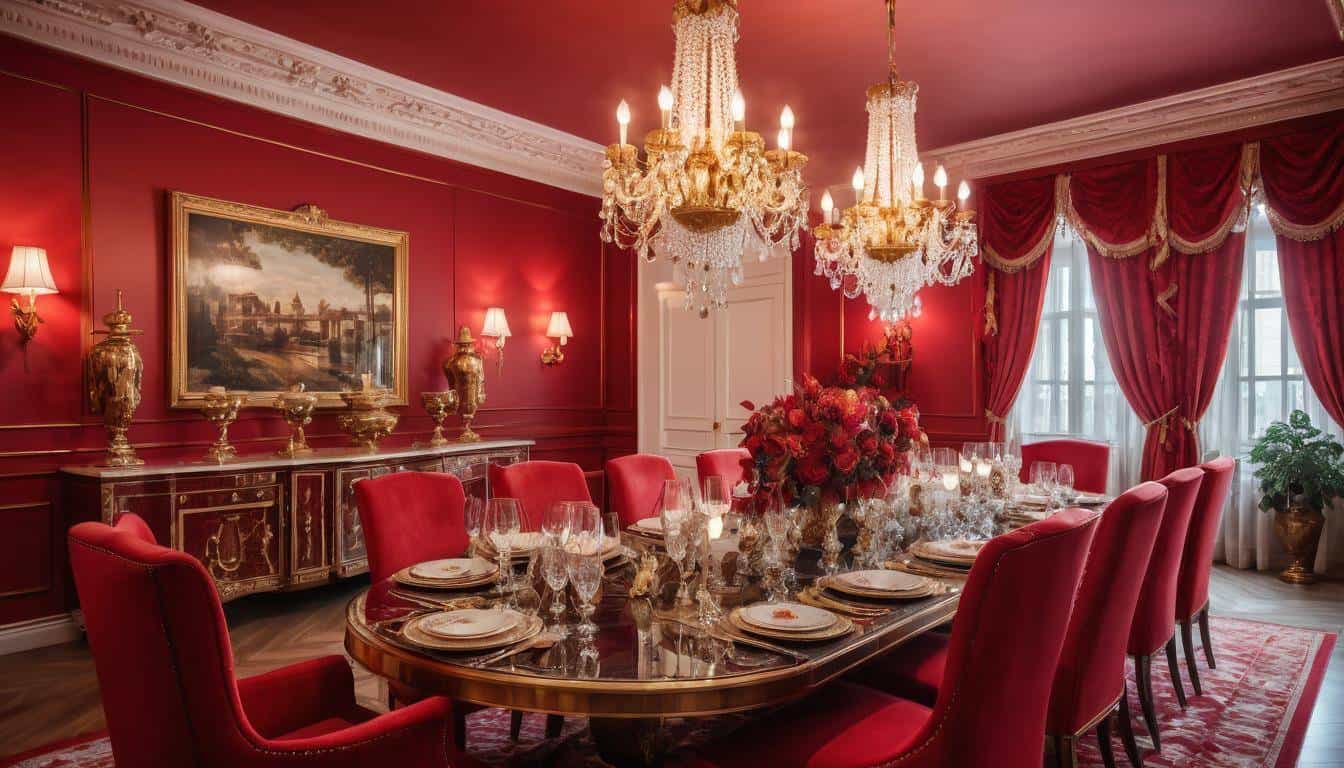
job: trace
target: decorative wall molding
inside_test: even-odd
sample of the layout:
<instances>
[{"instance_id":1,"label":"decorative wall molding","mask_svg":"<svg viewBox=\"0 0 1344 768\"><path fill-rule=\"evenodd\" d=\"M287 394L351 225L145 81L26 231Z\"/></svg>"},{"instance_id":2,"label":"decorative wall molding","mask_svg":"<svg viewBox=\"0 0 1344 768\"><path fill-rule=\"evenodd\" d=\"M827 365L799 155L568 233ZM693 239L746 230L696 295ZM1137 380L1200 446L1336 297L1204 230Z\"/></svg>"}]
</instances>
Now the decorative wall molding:
<instances>
[{"instance_id":1,"label":"decorative wall molding","mask_svg":"<svg viewBox=\"0 0 1344 768\"><path fill-rule=\"evenodd\" d=\"M336 129L594 196L599 195L603 148L597 143L443 92L180 0L0 0L0 31L125 70Z\"/></svg>"},{"instance_id":2,"label":"decorative wall molding","mask_svg":"<svg viewBox=\"0 0 1344 768\"><path fill-rule=\"evenodd\" d=\"M1152 147L1335 110L1344 108L1344 56L1102 112L926 151L923 157L944 164L954 175L979 179Z\"/></svg>"},{"instance_id":3,"label":"decorative wall molding","mask_svg":"<svg viewBox=\"0 0 1344 768\"><path fill-rule=\"evenodd\" d=\"M81 635L81 628L70 612L57 615L6 625L0 628L0 655L22 652L30 649L76 641Z\"/></svg>"}]
</instances>

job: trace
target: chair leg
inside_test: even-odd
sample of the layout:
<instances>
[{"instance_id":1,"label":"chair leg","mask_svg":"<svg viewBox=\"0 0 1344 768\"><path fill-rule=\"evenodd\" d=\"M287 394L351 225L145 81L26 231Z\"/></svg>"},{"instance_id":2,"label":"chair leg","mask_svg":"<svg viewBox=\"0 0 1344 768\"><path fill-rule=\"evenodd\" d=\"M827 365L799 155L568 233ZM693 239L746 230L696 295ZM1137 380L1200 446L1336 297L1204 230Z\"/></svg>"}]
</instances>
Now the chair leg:
<instances>
[{"instance_id":1,"label":"chair leg","mask_svg":"<svg viewBox=\"0 0 1344 768\"><path fill-rule=\"evenodd\" d=\"M1196 656L1193 644L1193 633L1191 620L1187 619L1179 624L1187 669L1195 695L1202 696L1202 688L1196 664Z\"/></svg>"},{"instance_id":2,"label":"chair leg","mask_svg":"<svg viewBox=\"0 0 1344 768\"><path fill-rule=\"evenodd\" d=\"M1151 657L1146 655L1135 655L1134 660L1137 692L1139 697L1144 720L1156 751L1161 752L1160 734L1156 717L1151 685Z\"/></svg>"},{"instance_id":3,"label":"chair leg","mask_svg":"<svg viewBox=\"0 0 1344 768\"><path fill-rule=\"evenodd\" d=\"M454 744L458 752L465 752L466 748L466 736L467 732L466 719L466 713L460 706L454 705L452 714L453 724L453 734Z\"/></svg>"},{"instance_id":4,"label":"chair leg","mask_svg":"<svg viewBox=\"0 0 1344 768\"><path fill-rule=\"evenodd\" d=\"M1143 768L1143 760L1134 735L1128 700L1127 684L1125 691L1119 703L1118 724L1118 729L1128 760L1133 768Z\"/></svg>"},{"instance_id":5,"label":"chair leg","mask_svg":"<svg viewBox=\"0 0 1344 768\"><path fill-rule=\"evenodd\" d=\"M1078 768L1076 748L1076 740L1073 736L1060 734L1052 736L1055 755L1055 765L1061 768Z\"/></svg>"},{"instance_id":6,"label":"chair leg","mask_svg":"<svg viewBox=\"0 0 1344 768\"><path fill-rule=\"evenodd\" d=\"M1184 710L1187 705L1187 700L1185 694L1178 664L1175 634L1166 643L1165 649L1170 675L1179 706Z\"/></svg>"},{"instance_id":7,"label":"chair leg","mask_svg":"<svg viewBox=\"0 0 1344 768\"><path fill-rule=\"evenodd\" d=\"M517 741L519 739L521 727L523 719L523 712L519 710L511 711L510 736L513 741Z\"/></svg>"},{"instance_id":8,"label":"chair leg","mask_svg":"<svg viewBox=\"0 0 1344 768\"><path fill-rule=\"evenodd\" d=\"M1116 768L1115 758L1112 749L1112 738L1110 720L1109 714L1097 724L1096 731L1100 750L1100 754L1103 762L1104 768Z\"/></svg>"},{"instance_id":9,"label":"chair leg","mask_svg":"<svg viewBox=\"0 0 1344 768\"><path fill-rule=\"evenodd\" d=\"M1216 665L1210 636L1209 623L1208 604L1206 603L1198 614L1198 620L1200 631L1202 644L1208 665L1209 669L1216 669Z\"/></svg>"},{"instance_id":10,"label":"chair leg","mask_svg":"<svg viewBox=\"0 0 1344 768\"><path fill-rule=\"evenodd\" d=\"M547 739L554 739L560 737L564 723L564 715L549 714L546 720L545 735Z\"/></svg>"}]
</instances>

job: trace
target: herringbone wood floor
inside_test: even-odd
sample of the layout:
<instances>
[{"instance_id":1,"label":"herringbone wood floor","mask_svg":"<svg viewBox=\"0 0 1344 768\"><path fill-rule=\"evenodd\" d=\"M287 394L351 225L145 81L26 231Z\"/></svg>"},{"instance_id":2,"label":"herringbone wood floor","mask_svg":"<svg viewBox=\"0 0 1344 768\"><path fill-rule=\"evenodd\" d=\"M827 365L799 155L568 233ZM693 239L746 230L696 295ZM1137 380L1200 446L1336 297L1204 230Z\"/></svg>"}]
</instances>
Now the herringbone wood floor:
<instances>
[{"instance_id":1,"label":"herringbone wood floor","mask_svg":"<svg viewBox=\"0 0 1344 768\"><path fill-rule=\"evenodd\" d=\"M86 643L76 643L0 657L0 757L104 727L96 679ZM247 597L226 607L239 677L250 675L316 656L342 652L345 603L367 582L358 579L306 592ZM1219 565L1215 570L1212 585L1212 607L1215 614L1344 632L1344 582L1333 581L1306 588L1291 587L1266 574L1233 570ZM1301 756L1299 767L1344 766L1344 645L1337 645L1330 663ZM379 680L355 665L357 695L366 707L382 710L386 691Z\"/></svg>"}]
</instances>

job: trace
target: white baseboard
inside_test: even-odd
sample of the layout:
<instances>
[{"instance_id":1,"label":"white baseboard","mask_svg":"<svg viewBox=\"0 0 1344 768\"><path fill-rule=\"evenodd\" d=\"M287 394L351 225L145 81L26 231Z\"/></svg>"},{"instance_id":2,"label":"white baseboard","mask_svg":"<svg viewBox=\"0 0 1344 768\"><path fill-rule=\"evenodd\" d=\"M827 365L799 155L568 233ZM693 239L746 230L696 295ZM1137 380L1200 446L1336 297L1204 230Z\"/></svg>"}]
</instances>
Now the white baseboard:
<instances>
[{"instance_id":1,"label":"white baseboard","mask_svg":"<svg viewBox=\"0 0 1344 768\"><path fill-rule=\"evenodd\" d=\"M42 647L75 641L81 637L81 630L72 615L67 613L8 625L0 626L0 656Z\"/></svg>"}]
</instances>

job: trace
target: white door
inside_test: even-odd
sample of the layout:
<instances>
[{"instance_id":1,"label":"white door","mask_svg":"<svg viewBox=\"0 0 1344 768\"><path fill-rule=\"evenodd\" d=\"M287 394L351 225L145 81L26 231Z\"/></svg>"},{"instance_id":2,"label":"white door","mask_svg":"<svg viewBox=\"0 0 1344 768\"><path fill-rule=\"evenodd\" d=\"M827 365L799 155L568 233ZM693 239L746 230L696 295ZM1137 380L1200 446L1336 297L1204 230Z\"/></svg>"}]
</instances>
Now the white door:
<instances>
[{"instance_id":1,"label":"white door","mask_svg":"<svg viewBox=\"0 0 1344 768\"><path fill-rule=\"evenodd\" d=\"M696 311L684 308L684 291L670 280L671 266L661 262L640 265L639 346L639 451L667 456L681 475L695 476L695 455L706 450L735 446L741 441L741 427L750 413L739 405L744 400L762 404L791 386L792 353L791 274L789 258L777 256L766 261L746 264L743 285L730 288L727 307L701 319Z\"/></svg>"}]
</instances>

